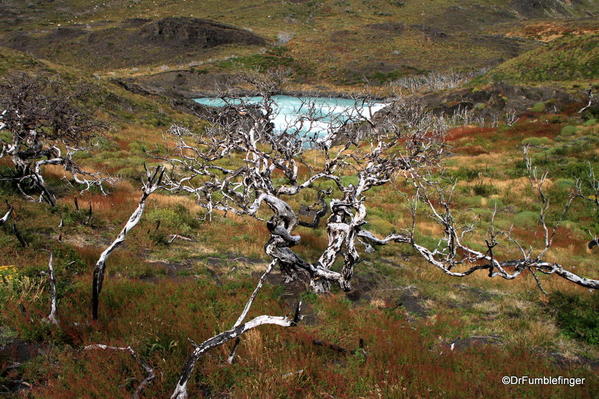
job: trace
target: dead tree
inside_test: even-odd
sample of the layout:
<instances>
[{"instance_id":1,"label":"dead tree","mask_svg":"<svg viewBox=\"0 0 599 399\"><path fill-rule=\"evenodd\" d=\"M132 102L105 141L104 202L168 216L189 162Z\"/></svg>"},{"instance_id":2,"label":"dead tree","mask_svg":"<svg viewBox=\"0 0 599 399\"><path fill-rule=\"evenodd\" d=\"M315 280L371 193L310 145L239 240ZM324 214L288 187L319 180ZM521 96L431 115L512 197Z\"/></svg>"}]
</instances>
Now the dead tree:
<instances>
[{"instance_id":1,"label":"dead tree","mask_svg":"<svg viewBox=\"0 0 599 399\"><path fill-rule=\"evenodd\" d=\"M594 209L595 219L599 221L599 180L595 175L592 165L589 163L586 177L577 179L575 186L574 195L577 199L583 201ZM591 250L599 245L599 231L591 232L593 231L588 230L590 240L587 245L589 250Z\"/></svg>"},{"instance_id":2,"label":"dead tree","mask_svg":"<svg viewBox=\"0 0 599 399\"><path fill-rule=\"evenodd\" d=\"M16 223L13 223L12 226L12 232L15 236L19 242L22 248L23 247L24 248L28 246L29 244L28 242L17 227Z\"/></svg>"},{"instance_id":3,"label":"dead tree","mask_svg":"<svg viewBox=\"0 0 599 399\"><path fill-rule=\"evenodd\" d=\"M593 105L595 98L594 99L594 94L592 88L587 89L588 103L577 112L581 114L583 113Z\"/></svg>"},{"instance_id":4,"label":"dead tree","mask_svg":"<svg viewBox=\"0 0 599 399\"><path fill-rule=\"evenodd\" d=\"M262 128L261 120L248 128L232 129L228 126L216 126L201 135L177 126L171 128L170 133L178 143L179 157L169 159L171 172L165 180L167 190L193 194L209 212L217 210L262 219L262 211L267 208L273 214L266 223L271 235L264 250L290 278L307 276L312 287L318 292L328 291L328 284L332 282L349 291L354 266L360 258L355 247L357 235L366 223L366 193L374 187L387 183L397 171L414 169L435 163L443 151L441 137L444 127L438 118L421 112L405 123L411 128L404 133L394 125L373 125L367 110L357 107L344 116L343 129L333 125L325 135L314 135L313 124L324 116L318 113L280 131L274 133ZM314 228L329 208L331 214L326 222L330 243L318 260L309 263L291 249L300 242L301 237L295 234L295 228L301 225ZM322 208L314 214L314 221L301 223L286 198L296 196L306 190L316 191ZM341 272L332 269L339 256L345 260ZM228 168L219 165L219 161L225 159L238 166ZM331 182L335 190L322 191L317 187ZM376 129L376 137L363 141L367 131ZM271 109L270 98L264 95L265 108ZM304 157L310 151L315 161L308 162ZM299 174L300 166L309 171L307 176ZM356 183L348 183L346 177L353 177ZM274 179L274 173L280 174L282 178ZM344 141L340 146L333 145L340 140Z\"/></svg>"},{"instance_id":5,"label":"dead tree","mask_svg":"<svg viewBox=\"0 0 599 399\"><path fill-rule=\"evenodd\" d=\"M237 324L231 329L218 334L199 344L194 344L195 349L189 357L183 368L175 389L170 399L188 399L187 385L197 362L204 353L210 350L226 343L231 340L237 339L246 332L263 325L277 325L283 327L291 327L296 325L301 319L301 302L297 305L294 317L287 317L263 315L254 318L242 324Z\"/></svg>"},{"instance_id":6,"label":"dead tree","mask_svg":"<svg viewBox=\"0 0 599 399\"><path fill-rule=\"evenodd\" d=\"M236 328L243 323L259 291L262 287L267 277L271 272L276 263L277 262L273 261L269 265L266 270L260 278L255 288L247 302L241 314L238 318L233 327ZM229 364L232 364L235 358L237 348L240 342L240 337L237 337L235 341L234 345L227 360Z\"/></svg>"},{"instance_id":7,"label":"dead tree","mask_svg":"<svg viewBox=\"0 0 599 399\"><path fill-rule=\"evenodd\" d=\"M150 195L160 188L165 170L163 167L156 167L152 173L146 169L146 179L143 183L142 190L142 194L139 200L138 205L117 237L101 254L94 268L92 286L92 319L97 320L98 316L99 302L99 298L102 288L107 259L114 250L124 243L127 235L140 221L146 206L146 201Z\"/></svg>"},{"instance_id":8,"label":"dead tree","mask_svg":"<svg viewBox=\"0 0 599 399\"><path fill-rule=\"evenodd\" d=\"M575 274L563 265L545 260L547 253L552 247L560 220L566 216L574 200L582 195L577 191L572 192L563 205L560 217L551 226L548 220L548 212L550 203L545 191L547 173L540 173L532 164L526 147L524 153L529 176L530 186L538 201L540 208L538 221L543 233L543 243L538 250L527 248L514 237L511 230L499 231L494 227L495 210L491 219L487 237L481 238L488 250L484 251L475 249L472 245L466 245L465 240L476 231L471 225L460 226L452 208L453 187L446 187L430 173L422 174L410 169L404 172L407 179L415 188L413 201L414 205L411 210L413 222L411 227L402 234L393 234L380 239L370 232L364 230L359 233L360 238L369 245L385 245L389 243L409 244L423 259L451 277L465 277L476 272L486 272L489 278L497 277L512 281L526 271L530 272L541 291L545 292L536 273L550 275L554 274L571 282L586 288L595 289L599 288L599 280L586 278ZM417 203L423 204L428 211L426 216L441 226L444 232L436 248L429 248L417 242L416 219L419 214L416 208ZM504 238L504 246L514 247L519 256L511 256L507 247L502 258L495 249L499 245L498 238ZM591 186L596 187L598 181L592 180ZM584 199L594 201L583 195Z\"/></svg>"},{"instance_id":9,"label":"dead tree","mask_svg":"<svg viewBox=\"0 0 599 399\"><path fill-rule=\"evenodd\" d=\"M57 316L56 317L58 307L57 302L57 290L56 279L53 264L53 257L52 253L50 253L48 265L48 279L50 284L51 298L51 310L49 314L46 319L49 322L55 325L59 324Z\"/></svg>"},{"instance_id":10,"label":"dead tree","mask_svg":"<svg viewBox=\"0 0 599 399\"><path fill-rule=\"evenodd\" d=\"M97 174L84 171L74 162L74 155L83 148L78 147L87 142L102 125L76 106L80 93L66 91L61 83L45 76L34 77L27 74L17 74L0 84L0 130L6 130L9 134L9 140L0 140L0 157L10 157L14 166L14 175L1 178L14 182L19 191L29 199L33 199L32 194L39 194L39 200L55 206L56 198L44 179L43 169L49 165L57 165L62 167L66 176L70 176L73 181L82 186L84 191L96 186L103 190L103 183L108 179Z\"/></svg>"},{"instance_id":11,"label":"dead tree","mask_svg":"<svg viewBox=\"0 0 599 399\"><path fill-rule=\"evenodd\" d=\"M354 267L361 260L357 248L360 233L367 222L366 194L373 188L389 182L397 171L415 169L436 163L443 151L442 134L446 125L438 118L421 112L405 121L406 130L394 124L374 123L372 110L366 101L356 100L356 105L339 116L324 112L316 104L304 103L305 116L274 132L262 118L275 119L277 110L271 98L272 90L262 90L261 115L245 114L246 118L254 118L250 124L228 123L216 124L200 134L174 125L169 132L177 143L178 156L164 159L170 166L164 182L166 191L192 194L210 214L215 211L245 215L265 221L271 237L265 244L265 253L273 259L233 328L196 346L183 369L171 399L187 398L187 384L195 364L204 352L231 339L236 341L228 360L233 361L239 337L250 328L263 324L295 325L292 319L269 316L261 316L242 324L266 275L276 266L289 280L302 279L317 293L329 292L332 283L350 291ZM328 246L317 260L307 261L294 251L293 247L300 243L301 237L296 231L296 227L317 228L327 213ZM299 212L313 216L308 222L300 221L288 199L310 190L319 199L316 207L301 207ZM315 127L323 125L326 120L326 132L317 132ZM240 103L240 111L248 106ZM224 167L222 160L232 167ZM309 172L300 174L300 168Z\"/></svg>"},{"instance_id":12,"label":"dead tree","mask_svg":"<svg viewBox=\"0 0 599 399\"><path fill-rule=\"evenodd\" d=\"M164 181L165 190L193 195L208 212L234 213L264 221L271 235L263 248L272 261L265 274L277 267L289 280L302 279L316 293L329 292L335 284L345 291L350 290L354 269L361 259L358 248L363 245L369 252L376 246L395 243L411 246L420 257L450 276L462 277L484 270L490 278L516 279L524 270L556 275L587 288L599 288L599 281L578 276L561 265L543 260L552 243L553 233L546 221L547 203L543 207L539 220L545 232L545 247L536 254L522 250L522 257L501 260L497 249L499 234L493 231L486 242L487 251L480 251L464 243L464 236L472 230L458 227L451 209L450 192L442 188L433 177L439 170L446 148L443 138L447 125L443 119L427 113L418 105L400 104L402 119L375 117L367 102L359 102L323 133L317 134L314 129L318 122L332 119L334 115L325 115L313 104L306 103L307 116L278 131L266 128L263 118L274 119L276 112L269 90L263 90L262 115L246 114L254 123L246 124L219 122L200 134L175 125L169 132L177 144L177 155L163 160L171 165ZM413 222L404 232L380 238L367 229L367 198L373 188L386 184L393 179L400 179L414 191ZM249 328L268 320L280 321L279 325L290 326L292 321L261 316L248 324L241 324L257 291L253 292L242 315L233 328L197 345L184 367L171 399L187 398L187 384L194 366L204 352L231 339L237 339L228 361L233 359L240 335ZM301 232L297 227L317 228L325 213L329 213L326 223L328 244L319 257L312 260L303 259L294 249L301 241ZM418 242L416 231L417 204L425 204L432 218L444 228L439 247L431 249ZM295 210L291 199L309 190L319 197L320 207ZM543 204L544 200L543 177L536 176L531 169L531 184ZM311 222L299 222L298 213L310 213L315 216ZM509 234L509 242L516 242Z\"/></svg>"},{"instance_id":13,"label":"dead tree","mask_svg":"<svg viewBox=\"0 0 599 399\"><path fill-rule=\"evenodd\" d=\"M6 213L0 219L0 226L5 224L8 220L12 214L14 209L11 205L7 203L8 207L8 209Z\"/></svg>"}]
</instances>

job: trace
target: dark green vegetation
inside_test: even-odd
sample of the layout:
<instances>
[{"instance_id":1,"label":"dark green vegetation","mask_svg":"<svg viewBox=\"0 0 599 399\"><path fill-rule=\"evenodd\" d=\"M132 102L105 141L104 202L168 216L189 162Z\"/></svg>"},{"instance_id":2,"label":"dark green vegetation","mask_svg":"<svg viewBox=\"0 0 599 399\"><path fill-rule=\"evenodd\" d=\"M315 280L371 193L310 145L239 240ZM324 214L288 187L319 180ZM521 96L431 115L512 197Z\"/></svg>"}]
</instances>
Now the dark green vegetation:
<instances>
[{"instance_id":1,"label":"dark green vegetation","mask_svg":"<svg viewBox=\"0 0 599 399\"><path fill-rule=\"evenodd\" d=\"M339 89L338 84L383 83L429 70L472 69L515 56L468 85L467 99L477 111L503 112L501 98L522 108L513 124L456 126L446 135L453 155L446 159L446 181L457 181L454 204L461 222L477 224L477 233L467 238L469 244L484 249L481 239L496 209L495 226L511 231L523 243L539 248L543 240L534 193L530 189L520 147L528 144L535 166L549 172L550 224L559 230L549 257L590 278L599 278L598 249L588 250L589 237L599 235L597 213L577 201L563 219L560 206L579 179L586 180L591 167L599 176L599 114L593 109L578 114L585 102L551 94L553 88L542 87L544 100L535 100L536 90L523 102L518 90L488 84L493 80L556 86L575 97L597 82L597 34L573 32L563 37L563 27L550 25L559 38L542 45L524 28L524 40L502 36L548 15L574 17L597 11L597 3L580 1L573 8L555 0L536 8L535 1L245 1L139 1L2 1L1 5L2 39L24 35L42 39L29 50L52 61L1 47L0 77L20 71L51 76L74 91L85 87L91 94L79 104L108 126L77 161L89 169L122 178L105 197L96 191L81 194L49 169L46 179L59 198L57 207L25 201L12 184L0 181L0 204L6 200L16 208L12 220L27 246L16 237L12 224L0 227L0 398L128 398L145 375L127 353L81 350L84 345L98 343L132 347L156 369L158 376L143 394L147 398L168 398L191 346L188 338L198 342L232 326L267 261L263 248L268 232L263 222L216 214L210 222L192 199L160 193L153 197L141 222L109 260L100 321L89 321L91 272L100 252L112 241L135 207L144 163L156 164L147 152L165 153L171 145L162 135L173 122L200 128L206 123L175 108L173 99L133 94L111 80L115 76L148 79L145 74L163 72L173 81L179 74L201 88L214 77L248 69L291 68L296 86L317 91L312 82ZM321 297L308 293L300 294L307 304L305 322L294 329L261 328L244 337L236 364L226 365L227 348L207 354L190 385L190 397L277 398L488 398L593 398L598 396L599 314L597 295L550 276L538 276L549 295L542 295L530 273L513 282L478 277L451 279L420 260L409 247L389 246L367 256L358 267L353 291ZM128 48L129 58L113 58L126 38L116 28L132 35L151 21L126 19L140 17L155 20L174 15L206 18L248 29L267 40L268 44L229 44L181 53L149 42ZM369 228L382 235L411 226L404 182L400 179L375 190L369 201ZM289 314L299 287L282 285L277 272L260 293L252 314ZM586 377L584 386L506 386L500 383L503 375ZM46 324L50 298L46 269L49 249L54 254L58 285L60 326ZM327 243L324 227L314 230L299 228L303 238L297 252L313 260ZM89 36L109 34L113 44L93 54L85 52ZM421 220L422 242L435 246L440 233L438 226ZM355 350L362 338L367 352L341 353L312 343L315 339ZM57 23L85 33L62 38ZM0 176L11 172L10 160L1 159ZM181 234L193 240L170 242L170 234ZM278 42L281 31L292 34L288 43ZM584 29L595 26L587 20Z\"/></svg>"},{"instance_id":2,"label":"dark green vegetation","mask_svg":"<svg viewBox=\"0 0 599 399\"><path fill-rule=\"evenodd\" d=\"M293 75L296 79L300 79L307 78L311 71L307 65L299 62L289 55L289 49L282 47L273 47L261 54L255 54L244 56L234 57L215 63L216 70L226 72L244 70L252 70L264 73L272 69L283 68L290 70ZM197 69L195 73L210 73L205 69Z\"/></svg>"},{"instance_id":3,"label":"dark green vegetation","mask_svg":"<svg viewBox=\"0 0 599 399\"><path fill-rule=\"evenodd\" d=\"M599 309L599 303L597 295L593 295L588 298L582 298L577 296L564 294L559 292L552 294L549 304L557 315L557 323L567 336L587 342L594 345L599 344L599 322L597 316Z\"/></svg>"}]
</instances>

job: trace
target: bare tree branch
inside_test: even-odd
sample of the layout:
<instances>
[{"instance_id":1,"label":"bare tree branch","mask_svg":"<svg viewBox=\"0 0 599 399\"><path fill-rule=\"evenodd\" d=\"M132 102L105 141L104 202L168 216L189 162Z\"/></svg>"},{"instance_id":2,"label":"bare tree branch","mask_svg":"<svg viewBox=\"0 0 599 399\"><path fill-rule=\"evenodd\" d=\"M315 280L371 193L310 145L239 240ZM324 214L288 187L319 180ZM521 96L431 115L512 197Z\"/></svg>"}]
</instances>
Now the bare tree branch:
<instances>
[{"instance_id":1,"label":"bare tree branch","mask_svg":"<svg viewBox=\"0 0 599 399\"><path fill-rule=\"evenodd\" d=\"M511 232L504 233L508 240L518 246L523 258L500 260L493 250L498 244L495 229L490 229L490 238L485 241L487 252L481 252L463 243L462 238L465 232L458 234L459 229L452 214L447 194L440 186L431 179L411 171L407 172L417 190L418 198L427 205L434 221L443 227L445 235L440 243L444 243L440 248L430 249L416 243L413 232L409 234L395 234L379 239L373 234L364 230L357 234L361 239L372 245L384 245L391 242L410 244L422 258L448 275L455 277L464 277L481 270L486 270L489 277L499 277L509 280L515 279L526 270L530 271L542 292L545 293L535 272L546 274L555 274L569 281L584 287L595 289L599 288L599 280L590 279L577 275L558 263L543 260L552 245L557 228L549 228L547 222L547 212L550 204L543 187L548 174L544 173L539 177L525 148L525 157L529 172L531 187L538 197L540 204L539 223L543 230L544 244L542 249L535 254L530 250L526 250L511 236ZM561 216L566 216L574 197L570 196L565 205ZM461 267L471 265L463 271L454 271L453 267ZM431 192L437 195L433 200ZM417 217L413 209L413 218Z\"/></svg>"},{"instance_id":2,"label":"bare tree branch","mask_svg":"<svg viewBox=\"0 0 599 399\"><path fill-rule=\"evenodd\" d=\"M16 223L13 223L12 226L12 231L15 236L23 248L27 247L29 244L25 238L21 233L19 229L17 228Z\"/></svg>"},{"instance_id":3,"label":"bare tree branch","mask_svg":"<svg viewBox=\"0 0 599 399\"><path fill-rule=\"evenodd\" d=\"M300 313L301 311L301 301L297 307L293 318L266 315L258 316L245 323L216 335L200 344L196 346L186 363L172 395L171 399L188 399L187 385L196 364L202 354L231 340L239 337L243 334L250 330L263 325L277 325L283 327L291 327L296 325L301 319Z\"/></svg>"},{"instance_id":4,"label":"bare tree branch","mask_svg":"<svg viewBox=\"0 0 599 399\"><path fill-rule=\"evenodd\" d=\"M51 290L51 310L48 316L47 315L47 320L51 323L55 325L59 324L56 314L57 314L57 292L56 281L53 264L53 255L54 254L50 253L48 267L48 274Z\"/></svg>"},{"instance_id":5,"label":"bare tree branch","mask_svg":"<svg viewBox=\"0 0 599 399\"><path fill-rule=\"evenodd\" d=\"M267 268L260 278L255 288L247 302L242 312L233 326L235 328L242 324L246 317L259 291L262 287L265 280L270 273L274 269L272 268L276 265L276 261L274 261L269 264ZM236 350L240 342L240 338L237 337L233 347L227 360L229 364L232 364L234 360L236 354Z\"/></svg>"},{"instance_id":6,"label":"bare tree branch","mask_svg":"<svg viewBox=\"0 0 599 399\"><path fill-rule=\"evenodd\" d=\"M8 220L12 214L14 209L11 205L7 203L9 209L8 210L0 220L0 226L5 224Z\"/></svg>"},{"instance_id":7,"label":"bare tree branch","mask_svg":"<svg viewBox=\"0 0 599 399\"><path fill-rule=\"evenodd\" d=\"M77 166L73 159L74 154L81 150L75 146L90 139L93 133L103 126L74 105L79 94L67 92L60 83L45 76L33 77L24 73L11 76L0 84L0 130L5 129L11 135L8 141L0 140L0 157L10 157L15 168L14 176L4 176L1 180L9 180L14 182L21 193L28 199L34 199L28 192L36 192L40 194L39 200L46 202L52 206L56 205L56 198L44 179L43 170L48 165L62 166L66 175L70 174L74 182L84 186L83 191L89 190L93 186L97 186L104 193L103 183L112 181L112 179L84 171Z\"/></svg>"},{"instance_id":8,"label":"bare tree branch","mask_svg":"<svg viewBox=\"0 0 599 399\"><path fill-rule=\"evenodd\" d=\"M581 114L592 106L594 99L594 95L592 89L593 88L589 88L587 92L588 97L589 99L588 104L579 110L579 111L577 112Z\"/></svg>"},{"instance_id":9,"label":"bare tree branch","mask_svg":"<svg viewBox=\"0 0 599 399\"><path fill-rule=\"evenodd\" d=\"M107 260L111 253L125 241L126 236L140 221L146 206L146 201L150 195L160 188L165 170L164 168L159 166L151 173L146 169L147 180L143 183L141 196L138 205L121 231L117 237L101 254L95 266L93 274L92 291L92 318L96 321L98 317L99 297L102 287Z\"/></svg>"}]
</instances>

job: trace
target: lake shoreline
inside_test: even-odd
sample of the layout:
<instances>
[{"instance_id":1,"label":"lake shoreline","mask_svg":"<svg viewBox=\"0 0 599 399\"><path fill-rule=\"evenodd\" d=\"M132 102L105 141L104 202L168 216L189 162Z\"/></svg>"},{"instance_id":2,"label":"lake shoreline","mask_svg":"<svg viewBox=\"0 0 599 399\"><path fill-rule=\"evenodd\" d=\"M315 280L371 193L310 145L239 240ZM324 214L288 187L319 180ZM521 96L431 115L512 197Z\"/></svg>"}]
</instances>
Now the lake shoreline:
<instances>
[{"instance_id":1,"label":"lake shoreline","mask_svg":"<svg viewBox=\"0 0 599 399\"><path fill-rule=\"evenodd\" d=\"M366 101L359 99L335 97L301 97L285 95L275 95L271 97L273 112L270 117L275 132L285 132L289 129L295 132L305 134L316 134L320 136L325 135L339 128L349 122L370 118L379 111L388 106L389 102L371 101ZM206 107L219 108L231 105L239 105L251 107L260 107L264 100L262 96L231 97L227 98L210 96L192 99L196 103Z\"/></svg>"},{"instance_id":2,"label":"lake shoreline","mask_svg":"<svg viewBox=\"0 0 599 399\"><path fill-rule=\"evenodd\" d=\"M216 90L199 90L182 86L178 87L165 87L161 85L151 84L138 79L124 78L113 78L112 81L132 92L140 94L159 95L172 98L184 98L190 100L203 97L218 97L220 93ZM290 84L291 88L285 89L278 92L272 95L284 95L296 97L342 98L349 99L367 99L375 101L390 101L396 95L378 95L365 92L369 89L365 87L356 88L351 90L344 86L345 90L323 87L317 85L304 89L294 88ZM237 87L228 94L229 97L237 96L248 97L259 95L256 91ZM370 88L376 90L377 87Z\"/></svg>"},{"instance_id":3,"label":"lake shoreline","mask_svg":"<svg viewBox=\"0 0 599 399\"><path fill-rule=\"evenodd\" d=\"M357 92L355 93L339 92L335 91L303 90L284 90L271 94L274 96L307 97L323 98L324 99L340 98L350 100L354 99L359 100L384 101L391 102L393 97L394 96L377 96L369 95ZM197 98L215 97L219 97L217 92L212 91L176 91L175 93L182 97L193 100ZM249 90L239 89L226 96L229 97L253 97L261 95L258 92Z\"/></svg>"}]
</instances>

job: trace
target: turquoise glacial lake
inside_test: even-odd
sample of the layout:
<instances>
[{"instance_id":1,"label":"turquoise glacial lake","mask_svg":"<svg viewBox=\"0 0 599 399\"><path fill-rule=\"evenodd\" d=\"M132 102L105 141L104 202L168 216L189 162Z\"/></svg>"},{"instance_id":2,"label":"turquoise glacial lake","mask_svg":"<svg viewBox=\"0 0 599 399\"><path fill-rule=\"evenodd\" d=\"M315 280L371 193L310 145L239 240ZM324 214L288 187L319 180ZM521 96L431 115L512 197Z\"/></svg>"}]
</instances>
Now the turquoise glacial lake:
<instances>
[{"instance_id":1,"label":"turquoise glacial lake","mask_svg":"<svg viewBox=\"0 0 599 399\"><path fill-rule=\"evenodd\" d=\"M311 97L296 97L284 95L272 96L274 104L274 111L271 119L275 127L275 132L301 133L322 137L333 131L351 119L360 118L371 118L374 113L388 104L380 102L367 102L360 100L341 98ZM195 98L196 103L208 106L221 107L226 105L253 104L259 104L263 101L262 97L248 97L236 99L207 98Z\"/></svg>"}]
</instances>

